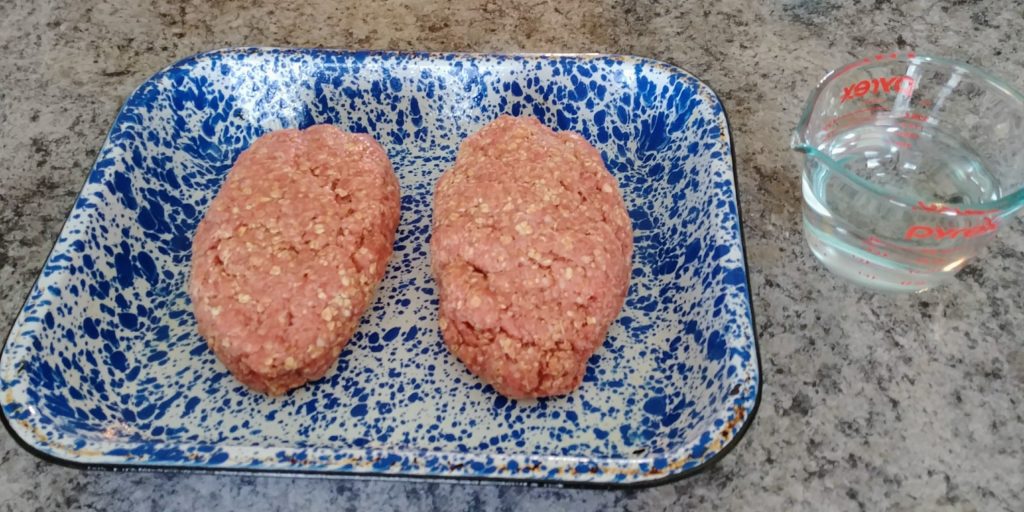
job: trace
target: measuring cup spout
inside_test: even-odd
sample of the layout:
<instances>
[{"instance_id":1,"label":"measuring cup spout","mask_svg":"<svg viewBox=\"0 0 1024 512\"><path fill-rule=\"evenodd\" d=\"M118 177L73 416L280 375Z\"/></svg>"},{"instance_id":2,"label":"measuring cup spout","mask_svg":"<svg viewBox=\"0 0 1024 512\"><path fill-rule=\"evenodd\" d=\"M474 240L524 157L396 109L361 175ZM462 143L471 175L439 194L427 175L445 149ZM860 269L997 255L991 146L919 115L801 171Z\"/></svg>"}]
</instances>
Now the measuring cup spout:
<instances>
[{"instance_id":1,"label":"measuring cup spout","mask_svg":"<svg viewBox=\"0 0 1024 512\"><path fill-rule=\"evenodd\" d=\"M806 112L796 128L791 132L790 141L790 149L816 159L821 160L824 155L817 151L815 147L811 142L811 138L808 132L808 116Z\"/></svg>"},{"instance_id":2,"label":"measuring cup spout","mask_svg":"<svg viewBox=\"0 0 1024 512\"><path fill-rule=\"evenodd\" d=\"M810 143L802 130L798 128L791 135L790 144L790 148L799 154L802 154L805 158L816 161L818 164L834 168L837 164L828 156L819 151L815 146ZM806 162L802 162L801 165L806 165Z\"/></svg>"},{"instance_id":3,"label":"measuring cup spout","mask_svg":"<svg viewBox=\"0 0 1024 512\"><path fill-rule=\"evenodd\" d=\"M790 144L790 148L796 151L804 153L808 153L808 146L805 139L799 129L793 131L791 135Z\"/></svg>"},{"instance_id":4,"label":"measuring cup spout","mask_svg":"<svg viewBox=\"0 0 1024 512\"><path fill-rule=\"evenodd\" d=\"M1024 196L1021 196L1020 198L1006 206L997 214L997 218L1002 219L1006 219L1017 216L1022 208L1024 208Z\"/></svg>"}]
</instances>

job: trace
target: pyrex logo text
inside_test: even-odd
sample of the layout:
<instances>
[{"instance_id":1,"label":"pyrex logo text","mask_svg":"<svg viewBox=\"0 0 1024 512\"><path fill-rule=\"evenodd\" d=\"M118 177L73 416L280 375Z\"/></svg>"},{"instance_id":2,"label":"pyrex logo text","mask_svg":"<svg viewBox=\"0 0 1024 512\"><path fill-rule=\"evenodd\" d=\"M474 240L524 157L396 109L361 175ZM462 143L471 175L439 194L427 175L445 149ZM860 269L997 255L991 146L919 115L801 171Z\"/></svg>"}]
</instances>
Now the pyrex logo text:
<instances>
[{"instance_id":1,"label":"pyrex logo text","mask_svg":"<svg viewBox=\"0 0 1024 512\"><path fill-rule=\"evenodd\" d=\"M844 88L840 103L844 103L848 100L862 97L869 93L876 94L882 93L897 92L909 96L912 94L914 87L914 80L911 76L902 75L885 78L875 78L862 80Z\"/></svg>"},{"instance_id":2,"label":"pyrex logo text","mask_svg":"<svg viewBox=\"0 0 1024 512\"><path fill-rule=\"evenodd\" d=\"M971 238L993 232L997 230L998 224L989 217L985 217L981 224L969 227L955 228L944 228L937 226L917 225L913 225L908 228L904 236L905 240L926 239L933 239L938 240L962 238Z\"/></svg>"}]
</instances>

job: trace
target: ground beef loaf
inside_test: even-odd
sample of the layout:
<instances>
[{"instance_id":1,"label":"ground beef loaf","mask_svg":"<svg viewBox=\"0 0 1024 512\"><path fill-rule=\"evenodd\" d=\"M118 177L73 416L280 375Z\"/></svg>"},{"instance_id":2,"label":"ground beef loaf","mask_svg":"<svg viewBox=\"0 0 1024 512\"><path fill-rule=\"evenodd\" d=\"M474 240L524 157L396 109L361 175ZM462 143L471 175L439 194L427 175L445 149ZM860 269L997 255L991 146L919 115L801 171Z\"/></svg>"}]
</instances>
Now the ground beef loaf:
<instances>
[{"instance_id":1,"label":"ground beef loaf","mask_svg":"<svg viewBox=\"0 0 1024 512\"><path fill-rule=\"evenodd\" d=\"M194 239L190 292L199 331L216 355L243 384L263 393L278 394L324 376L356 329L391 254L399 218L399 184L382 147L368 135L346 133L333 126L321 125L302 130L279 130L258 138L238 159L199 226Z\"/></svg>"},{"instance_id":2,"label":"ground beef loaf","mask_svg":"<svg viewBox=\"0 0 1024 512\"><path fill-rule=\"evenodd\" d=\"M606 169L598 151L577 133L552 131L534 119L502 116L463 141L454 166L443 175L436 186L432 242L432 264L440 295L440 326L446 346L473 372L501 393L515 399L566 394L580 385L589 356L602 344L609 326L621 310L629 283L633 242L631 225L617 181Z\"/></svg>"}]
</instances>

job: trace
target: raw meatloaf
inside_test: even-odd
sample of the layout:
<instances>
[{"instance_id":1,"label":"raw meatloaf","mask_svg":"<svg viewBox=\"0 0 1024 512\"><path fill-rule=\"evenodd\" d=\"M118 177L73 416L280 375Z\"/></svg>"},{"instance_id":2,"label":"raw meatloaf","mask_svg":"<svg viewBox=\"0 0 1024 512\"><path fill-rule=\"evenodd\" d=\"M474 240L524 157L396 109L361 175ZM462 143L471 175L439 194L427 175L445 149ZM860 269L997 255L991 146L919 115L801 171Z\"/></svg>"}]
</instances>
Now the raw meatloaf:
<instances>
[{"instance_id":1,"label":"raw meatloaf","mask_svg":"<svg viewBox=\"0 0 1024 512\"><path fill-rule=\"evenodd\" d=\"M200 334L234 376L254 390L275 395L322 377L335 361L357 327L390 256L399 219L399 184L383 148L368 135L346 133L330 125L318 125L302 131L291 129L276 131L260 137L240 155L201 223L194 238L190 293Z\"/></svg>"},{"instance_id":2,"label":"raw meatloaf","mask_svg":"<svg viewBox=\"0 0 1024 512\"><path fill-rule=\"evenodd\" d=\"M551 131L535 119L502 116L463 142L453 167L444 174L436 185L432 242L432 264L440 295L439 323L446 346L473 372L501 393L514 399L566 394L580 385L589 356L602 344L609 326L621 310L629 283L633 242L631 224L616 179L607 171L597 150L577 133Z\"/></svg>"}]
</instances>

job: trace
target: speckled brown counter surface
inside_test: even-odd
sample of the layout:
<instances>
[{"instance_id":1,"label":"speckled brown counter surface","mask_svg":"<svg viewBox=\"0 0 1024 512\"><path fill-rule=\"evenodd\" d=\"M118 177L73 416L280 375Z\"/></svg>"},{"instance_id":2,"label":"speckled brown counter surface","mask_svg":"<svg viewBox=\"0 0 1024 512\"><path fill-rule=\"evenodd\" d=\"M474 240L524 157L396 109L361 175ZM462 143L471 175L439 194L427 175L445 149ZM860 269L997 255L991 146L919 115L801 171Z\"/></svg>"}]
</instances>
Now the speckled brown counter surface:
<instances>
[{"instance_id":1,"label":"speckled brown counter surface","mask_svg":"<svg viewBox=\"0 0 1024 512\"><path fill-rule=\"evenodd\" d=\"M243 45L434 50L627 53L669 61L702 77L721 96L731 123L765 384L762 405L753 427L733 452L707 472L675 484L641 491L613 492L487 486L172 474L84 473L38 461L0 432L0 511L45 510L385 510L879 510L1024 511L1024 290L1024 225L1015 220L984 258L969 266L950 287L915 296L881 296L858 290L835 279L814 261L800 234L800 174L786 145L807 93L824 72L858 57L898 49L955 57L997 72L1024 89L1024 6L1018 2L763 1L465 1L212 1L208 2L7 0L0 2L0 321L9 326L35 277L124 97L145 78L176 59L204 50Z\"/></svg>"}]
</instances>

